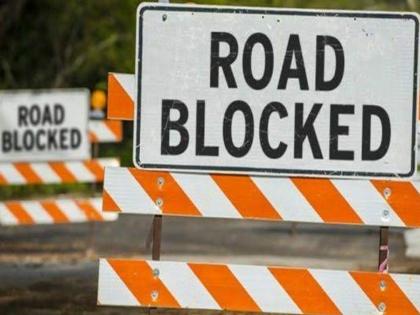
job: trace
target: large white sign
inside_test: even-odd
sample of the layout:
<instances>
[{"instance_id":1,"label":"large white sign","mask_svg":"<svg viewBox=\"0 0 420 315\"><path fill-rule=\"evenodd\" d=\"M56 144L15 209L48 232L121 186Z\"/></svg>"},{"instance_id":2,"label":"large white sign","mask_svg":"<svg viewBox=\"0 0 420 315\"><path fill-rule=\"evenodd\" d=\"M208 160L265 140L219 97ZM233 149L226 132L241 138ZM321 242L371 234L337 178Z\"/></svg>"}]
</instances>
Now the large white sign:
<instances>
[{"instance_id":1,"label":"large white sign","mask_svg":"<svg viewBox=\"0 0 420 315\"><path fill-rule=\"evenodd\" d=\"M417 71L418 47L418 16L413 13L400 13L288 10L201 6L149 4L139 5L137 20L137 84L138 92L136 110L134 162L138 167L154 169L175 169L191 171L322 176L371 177L411 177L415 171Z\"/></svg>"},{"instance_id":2,"label":"large white sign","mask_svg":"<svg viewBox=\"0 0 420 315\"><path fill-rule=\"evenodd\" d=\"M82 89L59 89L55 90L43 90L35 91L24 90L0 91L0 162L33 161L55 161L88 159L90 154L87 132L89 101L89 91Z\"/></svg>"}]
</instances>

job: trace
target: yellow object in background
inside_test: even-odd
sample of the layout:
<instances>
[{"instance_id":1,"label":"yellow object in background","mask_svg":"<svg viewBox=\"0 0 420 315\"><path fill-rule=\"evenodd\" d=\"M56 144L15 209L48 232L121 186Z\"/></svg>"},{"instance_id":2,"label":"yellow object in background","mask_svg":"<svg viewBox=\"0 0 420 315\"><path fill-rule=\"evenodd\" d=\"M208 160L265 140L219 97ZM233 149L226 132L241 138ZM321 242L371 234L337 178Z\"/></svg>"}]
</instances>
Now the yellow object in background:
<instances>
[{"instance_id":1,"label":"yellow object in background","mask_svg":"<svg viewBox=\"0 0 420 315\"><path fill-rule=\"evenodd\" d=\"M102 110L105 108L106 104L106 95L104 91L102 90L96 90L92 92L91 97L91 105L94 110Z\"/></svg>"}]
</instances>

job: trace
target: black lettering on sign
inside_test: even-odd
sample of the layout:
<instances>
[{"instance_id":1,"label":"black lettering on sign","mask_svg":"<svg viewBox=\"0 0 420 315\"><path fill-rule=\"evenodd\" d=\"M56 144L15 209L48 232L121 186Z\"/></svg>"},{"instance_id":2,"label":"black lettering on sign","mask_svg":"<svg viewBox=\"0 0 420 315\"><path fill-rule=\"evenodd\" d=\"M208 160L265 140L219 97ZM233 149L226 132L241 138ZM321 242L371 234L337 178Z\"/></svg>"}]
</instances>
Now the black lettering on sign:
<instances>
[{"instance_id":1,"label":"black lettering on sign","mask_svg":"<svg viewBox=\"0 0 420 315\"><path fill-rule=\"evenodd\" d=\"M69 130L66 128L59 130L59 137L60 149L66 150L67 149L68 149L67 139Z\"/></svg>"},{"instance_id":2,"label":"black lettering on sign","mask_svg":"<svg viewBox=\"0 0 420 315\"><path fill-rule=\"evenodd\" d=\"M243 101L238 100L231 103L226 110L224 115L223 126L223 135L224 143L228 153L234 157L242 157L248 153L252 145L254 136L254 124L253 115L251 109L249 105ZM233 142L232 135L232 120L234 115L237 111L242 112L245 120L245 133L244 140L241 146L237 147Z\"/></svg>"},{"instance_id":3,"label":"black lettering on sign","mask_svg":"<svg viewBox=\"0 0 420 315\"><path fill-rule=\"evenodd\" d=\"M344 126L339 124L339 115L344 114L354 114L354 105L340 105L332 104L330 111L330 137L329 156L330 160L354 160L354 152L347 150L338 150L338 143L339 135L349 135L349 126Z\"/></svg>"},{"instance_id":4,"label":"black lettering on sign","mask_svg":"<svg viewBox=\"0 0 420 315\"><path fill-rule=\"evenodd\" d=\"M18 106L18 126L20 127L29 125L28 124L28 109L25 105L22 105Z\"/></svg>"},{"instance_id":5,"label":"black lettering on sign","mask_svg":"<svg viewBox=\"0 0 420 315\"><path fill-rule=\"evenodd\" d=\"M303 144L304 141L307 137L312 151L312 153L315 159L321 159L323 158L321 150L317 136L314 127L314 122L316 118L320 111L322 104L318 103L314 104L305 122L303 122L304 108L304 103L295 103L295 125L294 148L294 158L302 158Z\"/></svg>"},{"instance_id":6,"label":"black lettering on sign","mask_svg":"<svg viewBox=\"0 0 420 315\"><path fill-rule=\"evenodd\" d=\"M70 129L70 146L73 150L74 149L78 148L81 144L82 138L82 134L81 136L80 130L73 128L74 129Z\"/></svg>"},{"instance_id":7,"label":"black lettering on sign","mask_svg":"<svg viewBox=\"0 0 420 315\"><path fill-rule=\"evenodd\" d=\"M197 100L196 127L196 156L219 156L219 148L216 146L206 146L205 143L205 100Z\"/></svg>"},{"instance_id":8,"label":"black lettering on sign","mask_svg":"<svg viewBox=\"0 0 420 315\"><path fill-rule=\"evenodd\" d=\"M317 36L317 40L316 49L317 52L316 57L316 76L315 89L322 91L329 91L335 89L340 84L344 74L344 65L345 61L344 56L344 51L342 46L340 42L335 37L329 36ZM325 80L325 46L330 46L334 50L336 62L335 63L335 71L333 77L328 81Z\"/></svg>"},{"instance_id":9,"label":"black lettering on sign","mask_svg":"<svg viewBox=\"0 0 420 315\"><path fill-rule=\"evenodd\" d=\"M289 78L298 79L301 90L309 90L308 82L302 54L302 50L299 38L299 35L295 34L290 35L282 68L278 85L278 89L286 89L287 83ZM291 68L293 57L295 58L296 64L296 68L294 69Z\"/></svg>"},{"instance_id":10,"label":"black lettering on sign","mask_svg":"<svg viewBox=\"0 0 420 315\"><path fill-rule=\"evenodd\" d=\"M41 119L41 110L39 106L35 104L36 105L31 106L31 107L29 110L29 120L31 124L35 126L39 124Z\"/></svg>"},{"instance_id":11,"label":"black lettering on sign","mask_svg":"<svg viewBox=\"0 0 420 315\"><path fill-rule=\"evenodd\" d=\"M12 137L11 133L7 131L3 131L2 134L2 151L6 153L6 152L10 152L12 149Z\"/></svg>"},{"instance_id":12,"label":"black lettering on sign","mask_svg":"<svg viewBox=\"0 0 420 315\"><path fill-rule=\"evenodd\" d=\"M265 34L259 33L253 33L247 40L245 44L243 56L243 71L245 80L250 87L256 90L264 89L269 83L271 79L273 72L274 59L273 52L273 47L269 39ZM264 50L265 59L263 76L259 79L255 78L252 72L252 67L251 63L252 59L252 53L253 49L256 44L261 44Z\"/></svg>"},{"instance_id":13,"label":"black lettering on sign","mask_svg":"<svg viewBox=\"0 0 420 315\"><path fill-rule=\"evenodd\" d=\"M287 145L283 142L280 141L278 147L274 148L270 146L268 135L268 126L270 117L272 113L277 112L280 118L280 119L288 116L287 110L282 103L276 102L272 102L267 104L264 109L261 115L259 132L260 140L261 147L266 156L273 159L279 158L284 155L287 148Z\"/></svg>"},{"instance_id":14,"label":"black lettering on sign","mask_svg":"<svg viewBox=\"0 0 420 315\"><path fill-rule=\"evenodd\" d=\"M229 88L237 88L237 86L233 73L231 66L236 59L238 55L238 44L236 38L232 34L224 32L211 32L211 43L210 66L210 87L219 87L219 68L221 68L225 76L226 81ZM220 56L220 43L223 42L229 45L229 52L227 56L223 57Z\"/></svg>"},{"instance_id":15,"label":"black lettering on sign","mask_svg":"<svg viewBox=\"0 0 420 315\"><path fill-rule=\"evenodd\" d=\"M36 146L40 151L45 150L46 145L45 143L45 137L46 133L45 130L40 130L37 132L36 139ZM44 140L41 140L41 137L44 138Z\"/></svg>"},{"instance_id":16,"label":"black lettering on sign","mask_svg":"<svg viewBox=\"0 0 420 315\"><path fill-rule=\"evenodd\" d=\"M162 102L161 131L161 155L178 155L183 153L187 149L189 141L189 137L188 130L184 126L188 119L188 109L186 105L180 101L176 100L171 100L164 99ZM180 142L176 145L170 145L170 134L171 130L179 132L180 137ZM170 113L173 109L179 112L179 117L177 121L170 120Z\"/></svg>"},{"instance_id":17,"label":"black lettering on sign","mask_svg":"<svg viewBox=\"0 0 420 315\"><path fill-rule=\"evenodd\" d=\"M362 122L363 120L362 133L362 160L367 160L369 161L378 160L385 156L389 148L391 137L391 128L390 121L389 117L387 113L382 107L375 105L363 105L363 115ZM371 148L372 133L371 126L372 119L375 115L381 123L382 131L381 141L379 146L375 149Z\"/></svg>"},{"instance_id":18,"label":"black lettering on sign","mask_svg":"<svg viewBox=\"0 0 420 315\"><path fill-rule=\"evenodd\" d=\"M18 137L19 134L18 131L13 131L13 146L14 150L18 152L22 151L22 145L19 144Z\"/></svg>"},{"instance_id":19,"label":"black lettering on sign","mask_svg":"<svg viewBox=\"0 0 420 315\"><path fill-rule=\"evenodd\" d=\"M51 150L52 148L56 150L58 148L57 137L56 139L57 130L48 130L47 133L48 149Z\"/></svg>"},{"instance_id":20,"label":"black lettering on sign","mask_svg":"<svg viewBox=\"0 0 420 315\"><path fill-rule=\"evenodd\" d=\"M59 104L55 104L54 107L54 122L56 125L60 125L64 122L65 116L65 111L63 105Z\"/></svg>"},{"instance_id":21,"label":"black lettering on sign","mask_svg":"<svg viewBox=\"0 0 420 315\"><path fill-rule=\"evenodd\" d=\"M24 150L28 150L28 151L32 150L35 144L35 137L34 133L30 130L26 130L23 134L23 146Z\"/></svg>"},{"instance_id":22,"label":"black lettering on sign","mask_svg":"<svg viewBox=\"0 0 420 315\"><path fill-rule=\"evenodd\" d=\"M52 115L50 109L50 108L47 104L44 108L42 120L42 125L48 124L51 125L53 124Z\"/></svg>"}]
</instances>

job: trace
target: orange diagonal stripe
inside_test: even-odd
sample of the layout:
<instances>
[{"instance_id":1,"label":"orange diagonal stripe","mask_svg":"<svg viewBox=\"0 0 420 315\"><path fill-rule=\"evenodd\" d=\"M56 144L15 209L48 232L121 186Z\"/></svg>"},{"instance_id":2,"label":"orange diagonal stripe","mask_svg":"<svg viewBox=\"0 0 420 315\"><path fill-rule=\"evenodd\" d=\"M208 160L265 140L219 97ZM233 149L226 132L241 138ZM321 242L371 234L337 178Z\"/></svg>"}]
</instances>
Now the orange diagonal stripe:
<instances>
[{"instance_id":1,"label":"orange diagonal stripe","mask_svg":"<svg viewBox=\"0 0 420 315\"><path fill-rule=\"evenodd\" d=\"M172 295L161 280L157 277L153 276L153 272L149 265L145 261L133 260L125 260L109 259L108 262L120 278L142 306L155 306L171 308L180 308L179 304ZM156 299L151 298L153 292L157 293Z\"/></svg>"},{"instance_id":2,"label":"orange diagonal stripe","mask_svg":"<svg viewBox=\"0 0 420 315\"><path fill-rule=\"evenodd\" d=\"M84 166L93 174L98 182L103 181L104 175L104 169L100 164L98 161L94 160L83 161Z\"/></svg>"},{"instance_id":3,"label":"orange diagonal stripe","mask_svg":"<svg viewBox=\"0 0 420 315\"><path fill-rule=\"evenodd\" d=\"M117 120L106 120L104 122L108 128L114 135L117 141L121 141L122 139L122 122Z\"/></svg>"},{"instance_id":4,"label":"orange diagonal stripe","mask_svg":"<svg viewBox=\"0 0 420 315\"><path fill-rule=\"evenodd\" d=\"M87 201L80 200L76 200L75 202L79 208L83 211L89 221L103 221L103 218L98 212L95 208L90 202L86 200Z\"/></svg>"},{"instance_id":5,"label":"orange diagonal stripe","mask_svg":"<svg viewBox=\"0 0 420 315\"><path fill-rule=\"evenodd\" d=\"M0 185L4 185L8 184L7 180L5 178L1 173L0 176Z\"/></svg>"},{"instance_id":6,"label":"orange diagonal stripe","mask_svg":"<svg viewBox=\"0 0 420 315\"><path fill-rule=\"evenodd\" d=\"M108 212L121 212L121 211L120 207L116 204L114 200L104 188L102 195L102 201L103 211Z\"/></svg>"},{"instance_id":7,"label":"orange diagonal stripe","mask_svg":"<svg viewBox=\"0 0 420 315\"><path fill-rule=\"evenodd\" d=\"M281 220L281 217L264 195L261 192L251 178L247 176L217 175L212 175L213 179L222 191L244 218L253 218L268 219Z\"/></svg>"},{"instance_id":8,"label":"orange diagonal stripe","mask_svg":"<svg viewBox=\"0 0 420 315\"><path fill-rule=\"evenodd\" d=\"M30 225L36 223L19 202L5 202L6 207L7 207L12 214L13 214L20 224L26 225Z\"/></svg>"},{"instance_id":9,"label":"orange diagonal stripe","mask_svg":"<svg viewBox=\"0 0 420 315\"><path fill-rule=\"evenodd\" d=\"M54 223L66 223L70 222L69 220L59 207L57 205L54 201L42 201L41 204L42 206L45 210L53 219Z\"/></svg>"},{"instance_id":10,"label":"orange diagonal stripe","mask_svg":"<svg viewBox=\"0 0 420 315\"><path fill-rule=\"evenodd\" d=\"M77 180L73 174L68 170L64 163L60 162L50 162L49 164L50 166L57 175L59 176L63 183L73 183L77 182Z\"/></svg>"},{"instance_id":11,"label":"orange diagonal stripe","mask_svg":"<svg viewBox=\"0 0 420 315\"><path fill-rule=\"evenodd\" d=\"M91 143L95 143L99 142L99 140L97 136L96 136L94 132L90 131L89 130L88 136L89 134L89 140Z\"/></svg>"},{"instance_id":12,"label":"orange diagonal stripe","mask_svg":"<svg viewBox=\"0 0 420 315\"><path fill-rule=\"evenodd\" d=\"M341 314L338 308L313 277L308 270L302 269L293 269L277 268L271 267L269 270L284 289L304 314Z\"/></svg>"},{"instance_id":13,"label":"orange diagonal stripe","mask_svg":"<svg viewBox=\"0 0 420 315\"><path fill-rule=\"evenodd\" d=\"M294 184L304 196L314 209L326 223L354 223L361 224L363 222L337 189L335 187L330 180L326 179L291 178L291 179Z\"/></svg>"},{"instance_id":14,"label":"orange diagonal stripe","mask_svg":"<svg viewBox=\"0 0 420 315\"><path fill-rule=\"evenodd\" d=\"M42 183L42 181L40 177L36 174L28 163L14 163L15 168L16 168L21 175L26 179L29 184L38 184Z\"/></svg>"},{"instance_id":15,"label":"orange diagonal stripe","mask_svg":"<svg viewBox=\"0 0 420 315\"><path fill-rule=\"evenodd\" d=\"M161 210L165 214L172 214L196 216L201 216L199 211L182 189L173 178L169 172L144 171L136 169L129 169L131 174L147 193L155 203L159 198L162 202ZM163 184L159 185L158 180L159 178L163 179Z\"/></svg>"},{"instance_id":16,"label":"orange diagonal stripe","mask_svg":"<svg viewBox=\"0 0 420 315\"><path fill-rule=\"evenodd\" d=\"M108 94L107 115L109 119L133 120L134 116L134 101L130 97L125 90L121 85L113 74L108 74Z\"/></svg>"},{"instance_id":17,"label":"orange diagonal stripe","mask_svg":"<svg viewBox=\"0 0 420 315\"><path fill-rule=\"evenodd\" d=\"M420 226L420 195L412 183L408 182L396 182L377 180L371 181L374 186L383 197L384 195L384 191L388 188L390 192L389 196L386 200L404 223L408 226L416 227Z\"/></svg>"},{"instance_id":18,"label":"orange diagonal stripe","mask_svg":"<svg viewBox=\"0 0 420 315\"><path fill-rule=\"evenodd\" d=\"M419 314L415 307L408 299L398 286L388 274L359 272L350 272L350 274L376 307L381 303L384 303L386 307L386 314L403 314L408 315L413 314ZM381 280L384 281L385 288L381 290L381 286L380 284Z\"/></svg>"},{"instance_id":19,"label":"orange diagonal stripe","mask_svg":"<svg viewBox=\"0 0 420 315\"><path fill-rule=\"evenodd\" d=\"M206 264L198 264L190 263L189 266L200 281L216 301L222 309L234 311L260 312L261 310L252 298L232 273L226 265Z\"/></svg>"}]
</instances>

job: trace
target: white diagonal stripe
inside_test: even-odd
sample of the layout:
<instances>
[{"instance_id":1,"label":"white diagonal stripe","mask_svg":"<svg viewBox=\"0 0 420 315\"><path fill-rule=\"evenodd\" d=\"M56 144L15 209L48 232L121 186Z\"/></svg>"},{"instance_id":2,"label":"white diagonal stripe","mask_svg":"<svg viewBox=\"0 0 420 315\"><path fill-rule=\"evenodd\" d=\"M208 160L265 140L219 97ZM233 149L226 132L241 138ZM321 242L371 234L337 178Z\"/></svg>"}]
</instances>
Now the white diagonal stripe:
<instances>
[{"instance_id":1,"label":"white diagonal stripe","mask_svg":"<svg viewBox=\"0 0 420 315\"><path fill-rule=\"evenodd\" d=\"M288 178L260 177L252 177L252 179L265 196L285 221L316 222L324 222L302 194Z\"/></svg>"},{"instance_id":2,"label":"white diagonal stripe","mask_svg":"<svg viewBox=\"0 0 420 315\"><path fill-rule=\"evenodd\" d=\"M65 165L67 169L71 172L78 181L85 181L89 182L97 180L96 179L92 172L80 162L66 162Z\"/></svg>"},{"instance_id":3,"label":"white diagonal stripe","mask_svg":"<svg viewBox=\"0 0 420 315\"><path fill-rule=\"evenodd\" d=\"M5 205L4 203L0 203L0 224L7 225L16 225L19 223L17 218L13 215Z\"/></svg>"},{"instance_id":4,"label":"white diagonal stripe","mask_svg":"<svg viewBox=\"0 0 420 315\"><path fill-rule=\"evenodd\" d=\"M394 211L370 182L366 180L332 180L332 182L337 189L356 212L365 224L372 225L380 225L386 223L386 225L397 226L405 226L405 225ZM383 214L386 209L388 212L388 216L384 217Z\"/></svg>"},{"instance_id":5,"label":"white diagonal stripe","mask_svg":"<svg viewBox=\"0 0 420 315\"><path fill-rule=\"evenodd\" d=\"M172 173L172 175L197 208L201 212L203 216L208 217L231 218L241 218L241 216L233 205L209 175L178 173Z\"/></svg>"},{"instance_id":6,"label":"white diagonal stripe","mask_svg":"<svg viewBox=\"0 0 420 315\"><path fill-rule=\"evenodd\" d=\"M302 312L279 283L269 271L267 267L259 266L235 265L229 265L229 268L248 293L263 312L270 312L298 314L301 314Z\"/></svg>"},{"instance_id":7,"label":"white diagonal stripe","mask_svg":"<svg viewBox=\"0 0 420 315\"><path fill-rule=\"evenodd\" d=\"M135 75L130 74L114 73L112 74L120 84L124 90L132 100L134 100L136 92L135 85Z\"/></svg>"},{"instance_id":8,"label":"white diagonal stripe","mask_svg":"<svg viewBox=\"0 0 420 315\"><path fill-rule=\"evenodd\" d=\"M161 214L161 211L151 199L141 186L132 175L127 168L111 168L106 168L105 174L106 178L104 188L123 212L130 213L157 214Z\"/></svg>"},{"instance_id":9,"label":"white diagonal stripe","mask_svg":"<svg viewBox=\"0 0 420 315\"><path fill-rule=\"evenodd\" d=\"M377 308L363 291L357 284L348 272L342 271L327 270L309 269L309 271L322 288L342 313L350 315L357 314L378 314Z\"/></svg>"},{"instance_id":10,"label":"white diagonal stripe","mask_svg":"<svg viewBox=\"0 0 420 315\"><path fill-rule=\"evenodd\" d=\"M89 123L89 131L93 133L98 139L99 141L103 142L107 141L108 142L112 142L116 140L116 137L113 132L109 129L104 121L96 120L90 120Z\"/></svg>"},{"instance_id":11,"label":"white diagonal stripe","mask_svg":"<svg viewBox=\"0 0 420 315\"><path fill-rule=\"evenodd\" d=\"M123 282L114 270L110 265L105 259L100 259L99 266L98 293L98 304L121 306L140 306L139 302Z\"/></svg>"},{"instance_id":12,"label":"white diagonal stripe","mask_svg":"<svg viewBox=\"0 0 420 315\"><path fill-rule=\"evenodd\" d=\"M220 307L186 263L176 262L167 263L158 261L148 261L149 266L153 269L157 269L159 272L159 278L165 285L170 292L181 306L182 308L213 309L220 309Z\"/></svg>"},{"instance_id":13,"label":"white diagonal stripe","mask_svg":"<svg viewBox=\"0 0 420 315\"><path fill-rule=\"evenodd\" d=\"M36 223L40 224L53 223L53 219L45 210L38 201L25 201L20 203L22 206L34 221Z\"/></svg>"},{"instance_id":14,"label":"white diagonal stripe","mask_svg":"<svg viewBox=\"0 0 420 315\"><path fill-rule=\"evenodd\" d=\"M55 202L59 208L64 214L68 219L71 222L84 222L87 220L86 216L82 211L75 203L74 201L70 200L56 200Z\"/></svg>"},{"instance_id":15,"label":"white diagonal stripe","mask_svg":"<svg viewBox=\"0 0 420 315\"><path fill-rule=\"evenodd\" d=\"M391 274L390 276L396 283L400 288L415 307L417 311L420 315L420 276L418 275L395 274Z\"/></svg>"},{"instance_id":16,"label":"white diagonal stripe","mask_svg":"<svg viewBox=\"0 0 420 315\"><path fill-rule=\"evenodd\" d=\"M31 163L31 167L36 174L41 178L42 182L47 183L57 183L62 182L60 178L52 169L47 163Z\"/></svg>"},{"instance_id":17,"label":"white diagonal stripe","mask_svg":"<svg viewBox=\"0 0 420 315\"><path fill-rule=\"evenodd\" d=\"M0 175L2 175L7 181L8 182L14 184L22 184L27 183L26 179L19 173L12 163L0 163Z\"/></svg>"}]
</instances>

